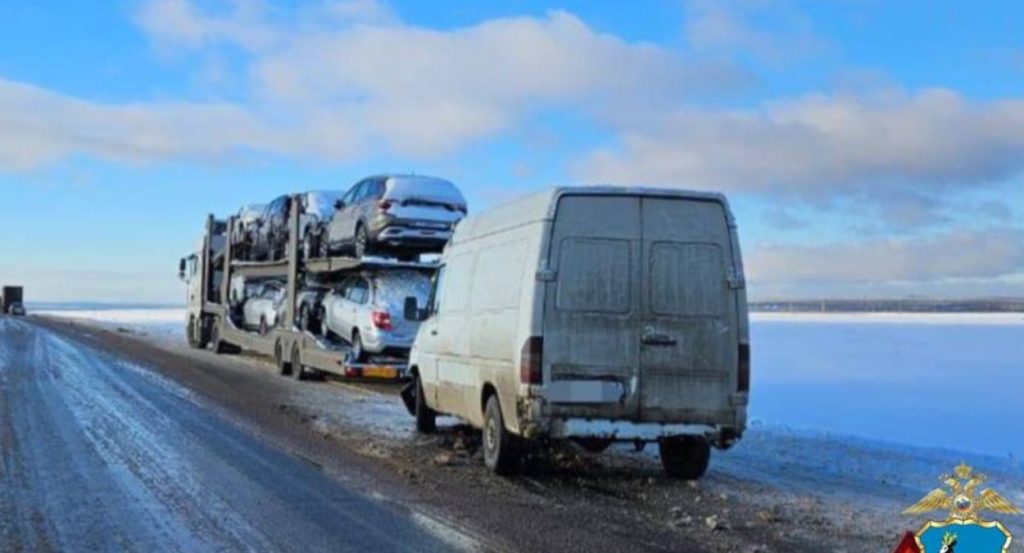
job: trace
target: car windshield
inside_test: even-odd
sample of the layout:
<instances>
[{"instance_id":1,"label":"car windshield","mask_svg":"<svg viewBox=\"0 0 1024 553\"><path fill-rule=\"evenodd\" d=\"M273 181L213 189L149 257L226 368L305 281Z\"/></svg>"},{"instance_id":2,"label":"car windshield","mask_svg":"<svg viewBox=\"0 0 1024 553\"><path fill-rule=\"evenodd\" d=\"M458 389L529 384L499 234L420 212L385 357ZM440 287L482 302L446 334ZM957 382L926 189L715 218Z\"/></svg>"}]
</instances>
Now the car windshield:
<instances>
[{"instance_id":1,"label":"car windshield","mask_svg":"<svg viewBox=\"0 0 1024 553\"><path fill-rule=\"evenodd\" d=\"M417 271L392 271L377 275L374 280L375 290L375 302L378 307L385 308L390 312L399 313L404 309L404 302L407 297L416 297L419 305L425 305L431 289L431 276Z\"/></svg>"}]
</instances>

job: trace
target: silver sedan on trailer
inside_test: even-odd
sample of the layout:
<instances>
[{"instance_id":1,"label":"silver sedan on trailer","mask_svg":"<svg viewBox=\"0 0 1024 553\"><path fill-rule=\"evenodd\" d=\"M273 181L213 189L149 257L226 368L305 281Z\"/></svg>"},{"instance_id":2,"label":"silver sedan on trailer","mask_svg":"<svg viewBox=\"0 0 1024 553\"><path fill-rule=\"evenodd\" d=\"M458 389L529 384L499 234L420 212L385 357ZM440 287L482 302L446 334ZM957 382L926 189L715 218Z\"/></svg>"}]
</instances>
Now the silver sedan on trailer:
<instances>
[{"instance_id":1,"label":"silver sedan on trailer","mask_svg":"<svg viewBox=\"0 0 1024 553\"><path fill-rule=\"evenodd\" d=\"M406 297L415 297L421 306L425 303L431 289L431 277L429 272L407 269L384 269L375 271L368 271L348 278L326 296L323 301L324 317L322 328L325 335L336 335L349 343L352 348L352 358L357 362L365 360L368 354L385 354L406 355L411 347L419 325L416 321L407 320L403 315L404 304Z\"/></svg>"}]
</instances>

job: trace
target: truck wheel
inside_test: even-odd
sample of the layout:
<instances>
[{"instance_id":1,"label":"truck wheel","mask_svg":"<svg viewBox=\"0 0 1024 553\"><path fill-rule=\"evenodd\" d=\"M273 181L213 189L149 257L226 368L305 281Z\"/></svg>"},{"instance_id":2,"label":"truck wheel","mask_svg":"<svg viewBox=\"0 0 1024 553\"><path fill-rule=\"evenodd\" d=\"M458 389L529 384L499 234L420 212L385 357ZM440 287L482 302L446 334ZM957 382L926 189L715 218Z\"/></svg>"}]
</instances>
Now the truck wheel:
<instances>
[{"instance_id":1,"label":"truck wheel","mask_svg":"<svg viewBox=\"0 0 1024 553\"><path fill-rule=\"evenodd\" d=\"M306 370L301 361L301 353L298 344L295 344L292 349L291 360L291 371L296 380L302 381L307 379Z\"/></svg>"},{"instance_id":2,"label":"truck wheel","mask_svg":"<svg viewBox=\"0 0 1024 553\"><path fill-rule=\"evenodd\" d=\"M362 224L358 224L355 230L354 247L354 256L360 259L370 253L370 243L369 238L364 226Z\"/></svg>"},{"instance_id":3,"label":"truck wheel","mask_svg":"<svg viewBox=\"0 0 1024 553\"><path fill-rule=\"evenodd\" d=\"M194 316L191 316L187 324L186 333L187 341L189 346L193 349L197 349L200 347L199 342L197 338L197 334L196 321Z\"/></svg>"},{"instance_id":4,"label":"truck wheel","mask_svg":"<svg viewBox=\"0 0 1024 553\"><path fill-rule=\"evenodd\" d=\"M280 375L284 376L290 374L292 371L292 366L285 357L282 341L278 340L275 345L274 355L276 364Z\"/></svg>"},{"instance_id":5,"label":"truck wheel","mask_svg":"<svg viewBox=\"0 0 1024 553\"><path fill-rule=\"evenodd\" d=\"M221 340L219 332L220 325L218 320L214 320L210 334L210 346L213 352L219 354L226 353L227 349L225 343Z\"/></svg>"},{"instance_id":6,"label":"truck wheel","mask_svg":"<svg viewBox=\"0 0 1024 553\"><path fill-rule=\"evenodd\" d=\"M688 480L697 480L705 474L709 465L710 455L710 443L701 437L685 436L662 439L659 444L661 461L666 472L670 477Z\"/></svg>"},{"instance_id":7,"label":"truck wheel","mask_svg":"<svg viewBox=\"0 0 1024 553\"><path fill-rule=\"evenodd\" d=\"M483 440L485 465L493 472L500 475L510 475L515 473L518 468L519 460L519 453L515 438L505 428L498 398L494 393L487 401L484 416Z\"/></svg>"},{"instance_id":8,"label":"truck wheel","mask_svg":"<svg viewBox=\"0 0 1024 553\"><path fill-rule=\"evenodd\" d=\"M416 430L421 433L426 434L430 434L436 432L436 419L437 413L427 405L424 391L421 380L418 375L414 377L415 383L415 410Z\"/></svg>"}]
</instances>

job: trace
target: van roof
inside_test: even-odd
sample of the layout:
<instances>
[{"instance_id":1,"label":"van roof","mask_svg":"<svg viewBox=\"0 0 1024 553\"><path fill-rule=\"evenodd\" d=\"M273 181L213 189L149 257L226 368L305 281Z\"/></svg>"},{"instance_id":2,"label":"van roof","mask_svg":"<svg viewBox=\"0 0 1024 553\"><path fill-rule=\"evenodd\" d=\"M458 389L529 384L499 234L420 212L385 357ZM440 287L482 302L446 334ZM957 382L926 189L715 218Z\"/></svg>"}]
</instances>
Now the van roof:
<instances>
[{"instance_id":1,"label":"van roof","mask_svg":"<svg viewBox=\"0 0 1024 553\"><path fill-rule=\"evenodd\" d=\"M530 194L470 216L459 222L452 241L457 242L513 227L554 218L559 199L564 196L601 196L620 195L655 197L666 197L717 202L723 205L730 225L735 223L726 197L721 193L662 188L601 185L554 187Z\"/></svg>"}]
</instances>

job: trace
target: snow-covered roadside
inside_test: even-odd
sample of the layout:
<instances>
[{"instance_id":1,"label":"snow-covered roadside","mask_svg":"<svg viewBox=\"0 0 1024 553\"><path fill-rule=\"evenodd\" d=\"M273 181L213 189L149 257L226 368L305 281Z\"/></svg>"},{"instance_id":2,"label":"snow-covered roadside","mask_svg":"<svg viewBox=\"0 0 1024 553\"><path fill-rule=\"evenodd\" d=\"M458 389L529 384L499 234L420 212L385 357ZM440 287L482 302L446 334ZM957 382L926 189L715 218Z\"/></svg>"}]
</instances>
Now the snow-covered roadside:
<instances>
[{"instance_id":1,"label":"snow-covered roadside","mask_svg":"<svg viewBox=\"0 0 1024 553\"><path fill-rule=\"evenodd\" d=\"M1017 348L1024 333L1024 320L1015 322L1020 315L784 314L756 314L751 318L754 367L750 428L736 449L715 454L712 473L728 479L735 477L808 493L858 498L885 512L914 501L937 485L937 477L962 460L991 475L990 483L1018 504L1024 504L1024 435L1007 423L1024 419L1024 403L1014 399L1024 387ZM295 404L311 407L322 415L315 424L328 431L330 427L358 426L375 439L369 445L407 442L413 435L411 421L397 397L353 390L337 395L337 385L296 389ZM98 321L101 326L125 328L160 341L171 339L182 345L184 310L55 312L51 315ZM631 456L623 447L620 456Z\"/></svg>"},{"instance_id":2,"label":"snow-covered roadside","mask_svg":"<svg viewBox=\"0 0 1024 553\"><path fill-rule=\"evenodd\" d=\"M45 316L97 323L101 327L112 330L127 331L131 333L152 338L164 344L173 344L184 343L184 329L187 311L183 308L161 308L159 309L106 309L84 310L46 310L34 311L33 314Z\"/></svg>"}]
</instances>

